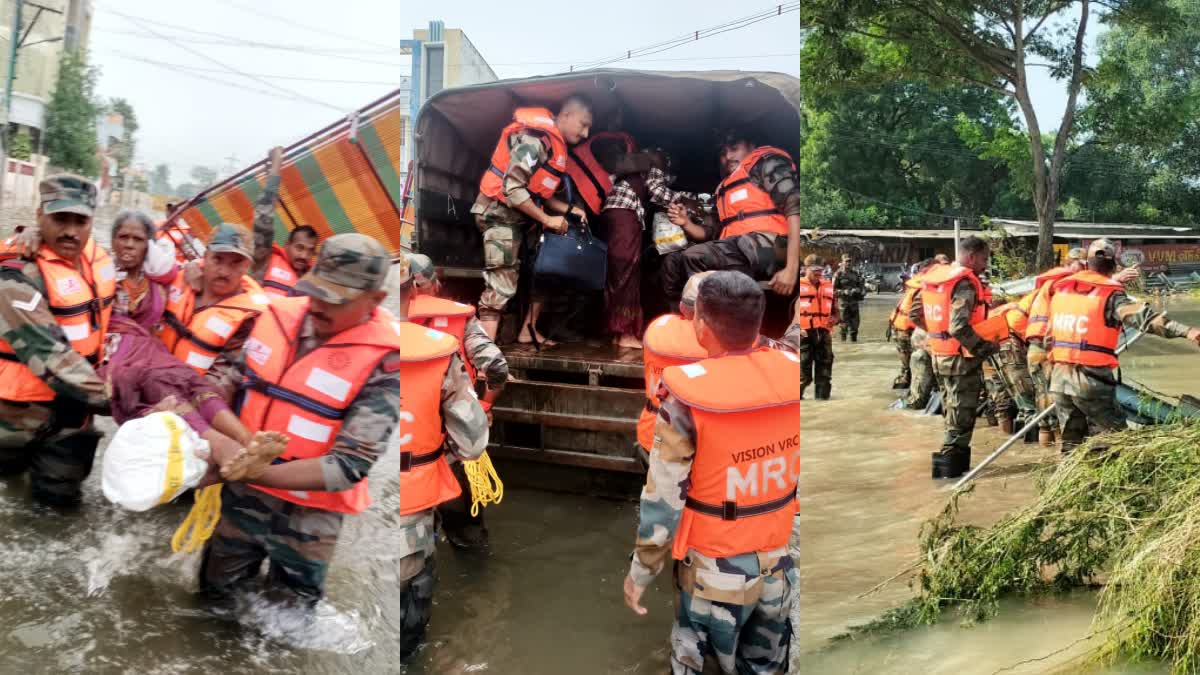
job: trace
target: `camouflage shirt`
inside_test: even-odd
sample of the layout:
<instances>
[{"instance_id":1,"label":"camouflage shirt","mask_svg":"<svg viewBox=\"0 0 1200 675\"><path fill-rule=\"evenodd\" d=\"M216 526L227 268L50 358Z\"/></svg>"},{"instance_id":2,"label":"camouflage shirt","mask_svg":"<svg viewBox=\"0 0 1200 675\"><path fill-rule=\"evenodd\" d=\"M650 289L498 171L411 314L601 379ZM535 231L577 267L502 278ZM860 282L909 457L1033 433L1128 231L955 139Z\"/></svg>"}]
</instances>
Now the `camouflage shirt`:
<instances>
[{"instance_id":1,"label":"camouflage shirt","mask_svg":"<svg viewBox=\"0 0 1200 675\"><path fill-rule=\"evenodd\" d=\"M254 247L254 263L251 268L249 275L259 283L263 282L270 263L272 245L275 238L275 220L276 202L281 179L278 174L270 174L267 179L263 189L254 207L255 217L253 225Z\"/></svg>"},{"instance_id":2,"label":"camouflage shirt","mask_svg":"<svg viewBox=\"0 0 1200 675\"><path fill-rule=\"evenodd\" d=\"M509 373L507 361L502 352L484 330L477 317L473 316L467 322L464 333L464 351L476 372L484 374L489 389L495 389L504 385L508 380Z\"/></svg>"},{"instance_id":3,"label":"camouflage shirt","mask_svg":"<svg viewBox=\"0 0 1200 675\"><path fill-rule=\"evenodd\" d=\"M975 290L969 279L961 279L956 284L951 295L950 324L948 330L951 336L960 342L973 356L967 357L963 355L945 356L934 355L934 370L939 375L960 375L969 373L978 368L984 359L997 351L997 345L981 338L975 331L970 321L978 301ZM921 293L916 293L909 313L909 319L919 328L926 329L925 319Z\"/></svg>"},{"instance_id":4,"label":"camouflage shirt","mask_svg":"<svg viewBox=\"0 0 1200 675\"><path fill-rule=\"evenodd\" d=\"M106 414L109 404L102 381L88 362L72 346L51 312L46 298L44 280L35 262L27 261L22 270L0 266L0 336L12 346L17 359L50 387L56 395L76 402L95 412ZM25 406L0 404L0 445L10 441L24 444L49 421L55 406L51 403Z\"/></svg>"},{"instance_id":5,"label":"camouflage shirt","mask_svg":"<svg viewBox=\"0 0 1200 675\"><path fill-rule=\"evenodd\" d=\"M832 281L834 288L840 302L846 304L859 304L866 296L866 290L864 278L856 271L851 269L844 272L839 269L833 276Z\"/></svg>"},{"instance_id":6,"label":"camouflage shirt","mask_svg":"<svg viewBox=\"0 0 1200 675\"><path fill-rule=\"evenodd\" d=\"M514 225L527 223L528 219L525 215L510 207L524 203L533 197L527 188L530 179L538 166L549 158L549 151L541 139L537 136L525 133L514 133L509 138L510 160L503 179L502 190L504 201L493 200L480 192L470 212L485 221Z\"/></svg>"},{"instance_id":7,"label":"camouflage shirt","mask_svg":"<svg viewBox=\"0 0 1200 675\"><path fill-rule=\"evenodd\" d=\"M1157 312L1146 303L1132 299L1124 291L1117 291L1110 296L1105 307L1105 323L1111 327L1121 326L1129 331L1141 331L1168 339L1185 338L1190 330L1189 326L1169 319L1165 312ZM1050 382L1050 391L1084 398L1110 397L1117 383L1113 369L1106 367L1078 366L1073 364L1055 363L1052 368Z\"/></svg>"},{"instance_id":8,"label":"camouflage shirt","mask_svg":"<svg viewBox=\"0 0 1200 675\"><path fill-rule=\"evenodd\" d=\"M461 361L456 354L452 358L441 386L441 409L442 423L446 436L445 449L459 460L473 460L479 457L487 447L489 433L487 417L474 393L472 384ZM400 539L399 555L401 559L414 554L432 555L436 540L433 508L399 517ZM397 397L393 409L398 412L399 402ZM398 385L395 390L398 398Z\"/></svg>"}]
</instances>

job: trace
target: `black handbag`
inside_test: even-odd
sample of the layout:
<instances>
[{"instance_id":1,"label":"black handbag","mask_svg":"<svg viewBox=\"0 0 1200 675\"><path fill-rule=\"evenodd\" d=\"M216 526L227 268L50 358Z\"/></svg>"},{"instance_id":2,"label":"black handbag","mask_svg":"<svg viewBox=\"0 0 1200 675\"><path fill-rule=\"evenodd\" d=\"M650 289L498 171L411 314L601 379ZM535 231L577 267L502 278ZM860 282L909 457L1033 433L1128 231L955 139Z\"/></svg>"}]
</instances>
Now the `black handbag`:
<instances>
[{"instance_id":1,"label":"black handbag","mask_svg":"<svg viewBox=\"0 0 1200 675\"><path fill-rule=\"evenodd\" d=\"M534 283L541 289L566 288L571 290L595 292L604 290L607 276L607 244L594 237L586 223L569 214L567 214L568 230L564 235L546 231L542 233L533 267ZM565 178L569 205L571 202L570 178Z\"/></svg>"}]
</instances>

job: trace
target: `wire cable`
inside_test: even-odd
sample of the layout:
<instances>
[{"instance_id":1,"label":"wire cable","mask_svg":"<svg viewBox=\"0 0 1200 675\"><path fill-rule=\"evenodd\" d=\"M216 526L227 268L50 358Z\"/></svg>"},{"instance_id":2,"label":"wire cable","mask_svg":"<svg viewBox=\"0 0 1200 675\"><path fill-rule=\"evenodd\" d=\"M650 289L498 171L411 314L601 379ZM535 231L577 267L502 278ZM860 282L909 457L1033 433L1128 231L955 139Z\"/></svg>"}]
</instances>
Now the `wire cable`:
<instances>
[{"instance_id":1,"label":"wire cable","mask_svg":"<svg viewBox=\"0 0 1200 675\"><path fill-rule=\"evenodd\" d=\"M381 85L395 87L397 83L393 81L371 80L345 80L296 76L257 74L251 73L257 77L272 79L279 79L336 84L358 84ZM134 55L119 51L113 52L118 57L173 69L177 70L203 72L226 72L225 70L216 68L208 68L163 62Z\"/></svg>"}]
</instances>

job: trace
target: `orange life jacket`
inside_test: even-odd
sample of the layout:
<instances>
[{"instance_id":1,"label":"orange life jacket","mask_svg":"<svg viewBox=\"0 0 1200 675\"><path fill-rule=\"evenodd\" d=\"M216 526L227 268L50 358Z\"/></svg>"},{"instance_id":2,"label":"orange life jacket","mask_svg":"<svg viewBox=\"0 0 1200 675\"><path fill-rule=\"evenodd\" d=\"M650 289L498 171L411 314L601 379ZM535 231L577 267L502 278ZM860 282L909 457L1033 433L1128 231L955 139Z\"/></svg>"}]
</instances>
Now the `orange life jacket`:
<instances>
[{"instance_id":1,"label":"orange life jacket","mask_svg":"<svg viewBox=\"0 0 1200 675\"><path fill-rule=\"evenodd\" d=\"M1036 288L1011 304L1012 306L1008 313L1009 324L1013 335L1025 339L1029 321L1029 314L1037 294Z\"/></svg>"},{"instance_id":2,"label":"orange life jacket","mask_svg":"<svg viewBox=\"0 0 1200 675\"><path fill-rule=\"evenodd\" d=\"M567 169L567 145L561 133L556 127L554 116L547 108L517 108L514 113L514 121L504 128L491 158L490 163L481 180L480 192L489 198L506 203L503 192L503 183L510 160L509 138L515 133L529 133L549 142L550 148L546 161L539 163L528 183L527 188L530 193L543 198L553 197L557 190Z\"/></svg>"},{"instance_id":3,"label":"orange life jacket","mask_svg":"<svg viewBox=\"0 0 1200 675\"><path fill-rule=\"evenodd\" d=\"M645 390L647 401L640 415L637 425L637 436L639 444L648 451L652 448L655 428L660 402L656 394L664 368L692 363L707 357L707 351L697 342L692 321L675 314L666 314L652 321L647 327L643 340L643 348Z\"/></svg>"},{"instance_id":4,"label":"orange life jacket","mask_svg":"<svg viewBox=\"0 0 1200 675\"><path fill-rule=\"evenodd\" d=\"M961 279L969 279L975 289L977 299L969 323L974 325L986 320L986 299L989 295L982 286L977 276L967 267L951 265L944 265L931 270L924 275L922 282L921 298L928 337L926 349L933 355L946 356L958 355L967 353L959 341L951 336L949 332L953 289Z\"/></svg>"},{"instance_id":5,"label":"orange life jacket","mask_svg":"<svg viewBox=\"0 0 1200 675\"><path fill-rule=\"evenodd\" d=\"M1051 362L1116 368L1118 364L1116 350L1122 329L1108 325L1105 320L1105 309L1108 299L1114 292L1123 290L1123 285L1095 272L1084 271L1054 282L1049 303L1051 345L1050 356Z\"/></svg>"},{"instance_id":6,"label":"orange life jacket","mask_svg":"<svg viewBox=\"0 0 1200 675\"><path fill-rule=\"evenodd\" d=\"M1043 338L1048 333L1049 307L1049 293L1053 283L1072 274L1068 267L1058 267L1039 274L1035 279L1035 295L1030 304L1028 321L1025 332L1026 341Z\"/></svg>"},{"instance_id":7,"label":"orange life jacket","mask_svg":"<svg viewBox=\"0 0 1200 675\"><path fill-rule=\"evenodd\" d=\"M769 155L779 155L786 157L794 170L795 166L787 152L769 146L761 146L745 157L739 165L717 188L714 198L722 231L720 235L721 239L751 232L767 232L782 235L788 235L788 222L786 216L777 209L769 193L759 187L750 179L749 172L761 160Z\"/></svg>"},{"instance_id":8,"label":"orange life jacket","mask_svg":"<svg viewBox=\"0 0 1200 675\"><path fill-rule=\"evenodd\" d=\"M799 473L800 395L800 363L796 354L768 349L758 349L746 354L721 356L663 370L663 381L668 391L691 409L696 428L697 444L684 508L671 552L676 559L683 559L690 548L713 558L770 551L787 545L797 507L796 492Z\"/></svg>"},{"instance_id":9,"label":"orange life jacket","mask_svg":"<svg viewBox=\"0 0 1200 675\"><path fill-rule=\"evenodd\" d=\"M613 183L609 173L595 157L592 151L592 144L597 141L612 139L624 140L626 154L635 152L636 145L631 135L621 132L604 132L593 135L583 142L569 149L568 154L567 171L577 192L593 215L598 215L601 211L605 200L612 189Z\"/></svg>"},{"instance_id":10,"label":"orange life jacket","mask_svg":"<svg viewBox=\"0 0 1200 675\"><path fill-rule=\"evenodd\" d=\"M832 315L835 293L832 283L819 283L819 287L815 287L805 278L798 280L798 299L796 305L796 322L802 329L819 328L828 329Z\"/></svg>"},{"instance_id":11,"label":"orange life jacket","mask_svg":"<svg viewBox=\"0 0 1200 675\"><path fill-rule=\"evenodd\" d=\"M270 295L288 297L297 295L294 288L299 279L284 249L277 244L273 244L271 257L262 284L262 289Z\"/></svg>"},{"instance_id":12,"label":"orange life jacket","mask_svg":"<svg viewBox=\"0 0 1200 675\"><path fill-rule=\"evenodd\" d=\"M197 295L181 274L170 285L160 338L166 347L178 358L203 375L207 372L228 341L245 322L258 316L267 309L270 300L261 287L248 275L241 278L241 292L200 310L196 309Z\"/></svg>"},{"instance_id":13,"label":"orange life jacket","mask_svg":"<svg viewBox=\"0 0 1200 675\"><path fill-rule=\"evenodd\" d=\"M44 244L34 260L42 277L47 302L51 312L75 351L88 360L93 366L97 364L115 299L116 272L108 253L89 238L80 257L79 268L56 254ZM53 401L55 392L19 359L10 343L0 338L0 398L11 401L38 402ZM28 264L9 246L7 251L0 252L0 264L20 271ZM19 308L22 304L35 305L42 291L35 291L30 298L11 298L7 301Z\"/></svg>"},{"instance_id":14,"label":"orange life jacket","mask_svg":"<svg viewBox=\"0 0 1200 675\"><path fill-rule=\"evenodd\" d=\"M266 430L286 433L289 437L287 448L281 456L283 461L320 457L328 454L335 443L344 418L361 389L384 358L401 350L401 323L384 310L376 309L368 322L340 333L298 360L293 353L310 301L308 297L278 299L256 324L246 345L246 378L242 383L236 410L242 423L252 432ZM345 513L360 513L371 504L366 478L349 489L337 492L315 491L291 491L251 485L257 489L290 502L320 509ZM406 381L405 396L412 395Z\"/></svg>"},{"instance_id":15,"label":"orange life jacket","mask_svg":"<svg viewBox=\"0 0 1200 675\"><path fill-rule=\"evenodd\" d=\"M909 313L916 295L920 290L920 282L921 276L919 275L905 281L905 289L901 298L893 312L891 319L891 323L894 328L899 331L907 331L913 329L915 326L909 317Z\"/></svg>"},{"instance_id":16,"label":"orange life jacket","mask_svg":"<svg viewBox=\"0 0 1200 675\"><path fill-rule=\"evenodd\" d=\"M476 378L475 368L465 352L465 329L470 318L475 315L475 306L428 295L417 295L411 299L408 308L408 321L449 334L460 343L460 356L473 383Z\"/></svg>"}]
</instances>

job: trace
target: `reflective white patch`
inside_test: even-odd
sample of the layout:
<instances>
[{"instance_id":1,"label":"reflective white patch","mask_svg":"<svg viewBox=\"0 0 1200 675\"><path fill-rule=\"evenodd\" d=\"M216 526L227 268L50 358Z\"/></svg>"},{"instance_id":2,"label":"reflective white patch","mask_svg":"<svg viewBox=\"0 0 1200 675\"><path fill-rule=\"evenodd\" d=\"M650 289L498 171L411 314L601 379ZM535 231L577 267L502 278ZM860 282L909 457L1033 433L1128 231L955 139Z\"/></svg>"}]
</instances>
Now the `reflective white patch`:
<instances>
[{"instance_id":1,"label":"reflective white patch","mask_svg":"<svg viewBox=\"0 0 1200 675\"><path fill-rule=\"evenodd\" d=\"M691 364L688 364L681 366L681 370L690 378L694 378L706 374L706 371L702 365L698 363Z\"/></svg>"},{"instance_id":2,"label":"reflective white patch","mask_svg":"<svg viewBox=\"0 0 1200 675\"><path fill-rule=\"evenodd\" d=\"M196 352L189 352L186 361L187 364L193 367L203 370L210 368L215 361L215 356L209 356Z\"/></svg>"},{"instance_id":3,"label":"reflective white patch","mask_svg":"<svg viewBox=\"0 0 1200 675\"><path fill-rule=\"evenodd\" d=\"M557 178L552 177L548 177L544 178L542 182L543 186L549 189L555 189L559 182Z\"/></svg>"},{"instance_id":4,"label":"reflective white patch","mask_svg":"<svg viewBox=\"0 0 1200 675\"><path fill-rule=\"evenodd\" d=\"M291 274L285 269L278 267L270 267L269 275L273 278L284 281L291 281Z\"/></svg>"},{"instance_id":5,"label":"reflective white patch","mask_svg":"<svg viewBox=\"0 0 1200 675\"><path fill-rule=\"evenodd\" d=\"M304 499L308 499L309 493L305 491L289 491L289 495L290 494L297 498Z\"/></svg>"},{"instance_id":6,"label":"reflective white patch","mask_svg":"<svg viewBox=\"0 0 1200 675\"><path fill-rule=\"evenodd\" d=\"M444 317L435 317L433 320L433 328L448 328L449 324L448 318Z\"/></svg>"},{"instance_id":7,"label":"reflective white patch","mask_svg":"<svg viewBox=\"0 0 1200 675\"><path fill-rule=\"evenodd\" d=\"M664 316L655 321L655 325L659 326L663 326L667 325L670 321L672 317L669 315L664 315Z\"/></svg>"},{"instance_id":8,"label":"reflective white patch","mask_svg":"<svg viewBox=\"0 0 1200 675\"><path fill-rule=\"evenodd\" d=\"M255 293L250 296L251 301L257 304L263 305L267 305L270 303L270 299L268 295L260 293Z\"/></svg>"},{"instance_id":9,"label":"reflective white patch","mask_svg":"<svg viewBox=\"0 0 1200 675\"><path fill-rule=\"evenodd\" d=\"M68 277L57 280L57 287L59 294L65 296L74 294L82 291L82 285L73 277Z\"/></svg>"},{"instance_id":10,"label":"reflective white patch","mask_svg":"<svg viewBox=\"0 0 1200 675\"><path fill-rule=\"evenodd\" d=\"M90 332L87 322L79 324L62 325L62 328L68 340L73 342L87 339L90 334Z\"/></svg>"},{"instance_id":11,"label":"reflective white patch","mask_svg":"<svg viewBox=\"0 0 1200 675\"><path fill-rule=\"evenodd\" d=\"M204 325L206 329L223 338L227 338L234 332L234 327L220 318L215 316L207 319Z\"/></svg>"},{"instance_id":12,"label":"reflective white patch","mask_svg":"<svg viewBox=\"0 0 1200 675\"><path fill-rule=\"evenodd\" d=\"M734 204L748 198L748 188L741 188L731 193L729 197L729 203Z\"/></svg>"},{"instance_id":13,"label":"reflective white patch","mask_svg":"<svg viewBox=\"0 0 1200 675\"><path fill-rule=\"evenodd\" d=\"M798 356L790 352L782 352L785 357L794 362L799 363L800 361Z\"/></svg>"},{"instance_id":14,"label":"reflective white patch","mask_svg":"<svg viewBox=\"0 0 1200 675\"><path fill-rule=\"evenodd\" d=\"M169 290L169 298L171 302L177 302L181 299L182 295L182 291L179 287L172 286Z\"/></svg>"},{"instance_id":15,"label":"reflective white patch","mask_svg":"<svg viewBox=\"0 0 1200 675\"><path fill-rule=\"evenodd\" d=\"M452 303L457 307L462 307L464 308L469 306L465 304L456 301Z\"/></svg>"},{"instance_id":16,"label":"reflective white patch","mask_svg":"<svg viewBox=\"0 0 1200 675\"><path fill-rule=\"evenodd\" d=\"M101 266L97 271L97 280L104 281L112 280L115 276L115 270L111 262L108 262Z\"/></svg>"},{"instance_id":17,"label":"reflective white patch","mask_svg":"<svg viewBox=\"0 0 1200 675\"><path fill-rule=\"evenodd\" d=\"M392 322L392 326L396 334L399 335L401 334L401 322L397 321Z\"/></svg>"},{"instance_id":18,"label":"reflective white patch","mask_svg":"<svg viewBox=\"0 0 1200 675\"><path fill-rule=\"evenodd\" d=\"M287 426L287 433L309 440L321 443L327 442L332 435L333 427L329 425L322 424L311 421L296 415L292 415Z\"/></svg>"},{"instance_id":19,"label":"reflective white patch","mask_svg":"<svg viewBox=\"0 0 1200 675\"><path fill-rule=\"evenodd\" d=\"M313 368L304 385L339 401L346 401L351 387L351 382L319 368Z\"/></svg>"},{"instance_id":20,"label":"reflective white patch","mask_svg":"<svg viewBox=\"0 0 1200 675\"><path fill-rule=\"evenodd\" d=\"M532 156L526 156L523 161L523 162L530 171L532 171L536 163L536 157Z\"/></svg>"},{"instance_id":21,"label":"reflective white patch","mask_svg":"<svg viewBox=\"0 0 1200 675\"><path fill-rule=\"evenodd\" d=\"M19 310L26 311L32 311L38 304L42 297L41 293L35 290L35 292L31 298L27 301L21 302L13 302L13 307Z\"/></svg>"},{"instance_id":22,"label":"reflective white patch","mask_svg":"<svg viewBox=\"0 0 1200 675\"><path fill-rule=\"evenodd\" d=\"M245 346L248 358L260 365L265 365L269 359L273 350L264 343L254 337L250 337L247 341Z\"/></svg>"}]
</instances>

